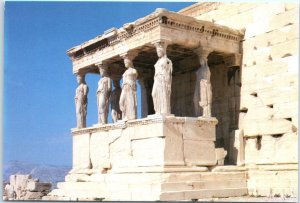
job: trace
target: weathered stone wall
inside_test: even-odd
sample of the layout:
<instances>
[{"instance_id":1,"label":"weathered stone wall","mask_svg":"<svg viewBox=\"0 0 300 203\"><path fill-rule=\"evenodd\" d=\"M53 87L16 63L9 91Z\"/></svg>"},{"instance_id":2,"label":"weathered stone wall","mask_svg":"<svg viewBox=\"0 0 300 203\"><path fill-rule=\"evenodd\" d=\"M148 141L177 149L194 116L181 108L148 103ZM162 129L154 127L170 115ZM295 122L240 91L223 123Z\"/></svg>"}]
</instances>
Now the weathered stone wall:
<instances>
[{"instance_id":1,"label":"weathered stone wall","mask_svg":"<svg viewBox=\"0 0 300 203\"><path fill-rule=\"evenodd\" d=\"M196 75L194 71L182 74L176 74L172 79L172 84L171 105L171 112L177 116L186 116L193 117L195 116L193 102L193 98L195 87L195 85Z\"/></svg>"},{"instance_id":2,"label":"weathered stone wall","mask_svg":"<svg viewBox=\"0 0 300 203\"><path fill-rule=\"evenodd\" d=\"M96 127L87 128L85 132L77 132L73 137L73 172L84 169L93 169L99 172L102 170L110 170L115 171L121 168L160 166L215 166L217 163L217 159L214 142L216 137L215 132L215 126L217 122L214 118L201 119L181 117L171 117L165 118L148 118L132 121L128 121L127 126L111 126L111 129L100 129Z\"/></svg>"},{"instance_id":3,"label":"weathered stone wall","mask_svg":"<svg viewBox=\"0 0 300 203\"><path fill-rule=\"evenodd\" d=\"M207 3L199 3L181 10L179 13L195 17L201 20L205 20L237 29L245 29L245 36L243 42L243 54L241 70L241 85L240 100L236 94L239 103L238 128L243 133L245 148L245 163L267 164L282 163L297 163L297 149L298 137L297 133L298 125L298 57L299 31L298 33L299 4L291 3ZM233 131L231 139L234 139L235 134Z\"/></svg>"},{"instance_id":4,"label":"weathered stone wall","mask_svg":"<svg viewBox=\"0 0 300 203\"><path fill-rule=\"evenodd\" d=\"M238 129L238 122L240 99L240 76L241 76L239 68L229 68L223 63L219 61L216 62L214 52L209 57L208 61L211 73L211 80L213 92L212 116L218 118L218 123L216 131L216 147L222 147L229 151L230 147L230 135L232 131ZM195 89L196 71L189 71L191 72L176 73L173 77L172 83L171 106L171 112L177 116L183 116L196 117L195 113L193 99ZM183 70L185 66L190 68L188 69L196 70L200 66L197 58L190 58L186 60L179 61L179 65ZM227 157L226 163L231 162Z\"/></svg>"},{"instance_id":5,"label":"weathered stone wall","mask_svg":"<svg viewBox=\"0 0 300 203\"><path fill-rule=\"evenodd\" d=\"M179 13L195 17L201 20L206 20L237 29L245 29L245 36L242 42L243 56L240 72L235 72L235 79L229 83L234 84L234 88L228 91L224 81L226 77L220 68L211 67L214 97L213 106L213 115L217 117L220 124L217 128L217 140L222 137L224 147L229 150L229 159L230 163L246 164L248 194L256 196L278 196L285 197L297 195L298 132L298 65L299 23L299 4L291 3L261 3L257 4L251 3L199 3L183 9ZM223 100L217 100L216 95L223 96ZM236 94L232 98L231 90ZM234 127L231 123L239 125ZM231 110L238 107L236 111ZM230 132L228 140L228 131ZM231 100L235 101L234 105Z\"/></svg>"},{"instance_id":6,"label":"weathered stone wall","mask_svg":"<svg viewBox=\"0 0 300 203\"><path fill-rule=\"evenodd\" d=\"M236 68L229 68L222 64L217 65L210 65L211 75L211 80L213 92L212 115L218 119L218 124L216 130L217 137L216 146L219 147L224 147L229 153L230 149L230 136L232 131L238 129L238 121L240 94L240 69ZM229 159L227 158L226 162L228 163Z\"/></svg>"}]
</instances>

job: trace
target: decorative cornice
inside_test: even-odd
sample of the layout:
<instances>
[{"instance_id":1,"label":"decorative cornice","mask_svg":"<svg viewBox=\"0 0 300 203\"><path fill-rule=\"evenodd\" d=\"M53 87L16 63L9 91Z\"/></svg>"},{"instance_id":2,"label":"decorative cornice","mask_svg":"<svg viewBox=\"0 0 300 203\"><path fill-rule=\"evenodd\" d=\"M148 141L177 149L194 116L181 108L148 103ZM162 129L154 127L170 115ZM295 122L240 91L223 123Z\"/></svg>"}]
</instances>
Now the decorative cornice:
<instances>
[{"instance_id":1,"label":"decorative cornice","mask_svg":"<svg viewBox=\"0 0 300 203\"><path fill-rule=\"evenodd\" d=\"M218 124L218 120L214 117L208 117L210 118L204 117L198 117L196 121L196 122L199 126L204 125L208 125L206 124L212 125L216 125Z\"/></svg>"},{"instance_id":2,"label":"decorative cornice","mask_svg":"<svg viewBox=\"0 0 300 203\"><path fill-rule=\"evenodd\" d=\"M115 129L121 129L126 128L126 127L125 123L121 122L117 122L117 123L110 124L98 125L94 125L93 127L83 128L80 129L76 128L71 129L72 134L75 135L79 135L93 133L103 131L107 131Z\"/></svg>"},{"instance_id":3,"label":"decorative cornice","mask_svg":"<svg viewBox=\"0 0 300 203\"><path fill-rule=\"evenodd\" d=\"M197 117L199 118L193 117L176 117L172 115L168 116L160 115L151 115L146 118L141 119L131 120L124 121L122 120L116 123L110 124L99 125L95 125L92 127L85 128L79 129L75 128L71 129L73 136L95 133L97 132L113 130L118 129L123 129L128 127L132 127L142 125L146 125L158 123L184 123L188 121L191 122L196 122L199 126L204 125L215 125L218 123L217 119L213 117L209 118Z\"/></svg>"},{"instance_id":4,"label":"decorative cornice","mask_svg":"<svg viewBox=\"0 0 300 203\"><path fill-rule=\"evenodd\" d=\"M182 30L185 31L194 32L208 36L213 37L222 38L225 40L229 40L238 41L242 40L243 35L240 31L234 30L224 26L214 24L210 22L197 20L194 18L176 13L170 12L162 9L155 11L155 12L143 18L138 20L134 23L129 23L128 25L124 25L125 28L121 28L108 35L101 36L68 50L67 54L70 56L73 61L78 60L85 56L88 56L107 47L113 46L140 33L148 31L160 26L163 27Z\"/></svg>"}]
</instances>

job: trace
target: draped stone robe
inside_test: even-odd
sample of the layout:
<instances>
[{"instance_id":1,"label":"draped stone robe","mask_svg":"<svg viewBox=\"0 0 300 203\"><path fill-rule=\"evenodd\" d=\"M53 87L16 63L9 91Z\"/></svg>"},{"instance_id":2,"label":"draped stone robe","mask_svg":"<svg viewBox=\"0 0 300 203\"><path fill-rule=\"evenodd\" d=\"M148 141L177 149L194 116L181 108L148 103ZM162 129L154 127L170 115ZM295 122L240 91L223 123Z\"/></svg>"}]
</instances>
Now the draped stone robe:
<instances>
[{"instance_id":1,"label":"draped stone robe","mask_svg":"<svg viewBox=\"0 0 300 203\"><path fill-rule=\"evenodd\" d=\"M211 113L212 93L212 88L211 84L210 79L211 74L208 66L207 61L202 59L200 63L200 67L196 72L196 82L194 98L194 104L196 115L197 116L201 115L200 114L201 109L199 107L203 108L202 109L202 116L207 117L211 117Z\"/></svg>"},{"instance_id":2,"label":"draped stone robe","mask_svg":"<svg viewBox=\"0 0 300 203\"><path fill-rule=\"evenodd\" d=\"M170 114L171 112L171 106L170 102L171 96L172 74L172 62L165 56L161 58L160 58L155 65L155 71L154 82L152 91L152 95L155 112L157 114Z\"/></svg>"},{"instance_id":3,"label":"draped stone robe","mask_svg":"<svg viewBox=\"0 0 300 203\"><path fill-rule=\"evenodd\" d=\"M103 77L98 83L97 96L98 114L98 120L100 124L106 124L107 122L108 113L109 109L109 101L111 90L111 81L109 77Z\"/></svg>"},{"instance_id":4,"label":"draped stone robe","mask_svg":"<svg viewBox=\"0 0 300 203\"><path fill-rule=\"evenodd\" d=\"M77 128L82 128L86 127L86 122L87 108L87 104L88 100L87 99L87 95L89 90L87 85L85 84L81 84L77 87L76 91L75 100L76 113L77 121Z\"/></svg>"},{"instance_id":5,"label":"draped stone robe","mask_svg":"<svg viewBox=\"0 0 300 203\"><path fill-rule=\"evenodd\" d=\"M121 93L119 105L122 112L122 119L136 119L137 117L137 104L136 87L137 71L133 68L128 68L123 75L122 91Z\"/></svg>"}]
</instances>

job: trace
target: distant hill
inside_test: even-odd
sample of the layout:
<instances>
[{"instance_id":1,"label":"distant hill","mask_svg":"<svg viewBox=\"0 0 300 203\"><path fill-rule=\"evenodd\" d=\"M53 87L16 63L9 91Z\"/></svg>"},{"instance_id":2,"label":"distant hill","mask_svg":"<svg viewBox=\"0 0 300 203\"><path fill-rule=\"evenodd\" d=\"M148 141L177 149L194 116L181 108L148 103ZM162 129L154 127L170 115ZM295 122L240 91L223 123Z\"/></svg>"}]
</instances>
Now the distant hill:
<instances>
[{"instance_id":1,"label":"distant hill","mask_svg":"<svg viewBox=\"0 0 300 203\"><path fill-rule=\"evenodd\" d=\"M9 176L15 174L31 174L33 178L37 178L42 182L51 182L53 188L56 188L56 183L64 181L64 178L66 175L71 169L72 168L67 166L47 165L35 164L26 162L18 161L10 161L4 164L3 170L4 168L3 175L3 181L8 182L9 182Z\"/></svg>"}]
</instances>

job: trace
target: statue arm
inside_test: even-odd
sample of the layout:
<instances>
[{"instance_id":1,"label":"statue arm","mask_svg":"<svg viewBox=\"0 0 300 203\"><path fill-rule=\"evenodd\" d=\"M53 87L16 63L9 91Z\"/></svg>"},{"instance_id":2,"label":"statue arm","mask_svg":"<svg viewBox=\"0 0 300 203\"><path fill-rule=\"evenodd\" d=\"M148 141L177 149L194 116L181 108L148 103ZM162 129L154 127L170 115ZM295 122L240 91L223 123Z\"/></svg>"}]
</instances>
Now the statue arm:
<instances>
[{"instance_id":1,"label":"statue arm","mask_svg":"<svg viewBox=\"0 0 300 203\"><path fill-rule=\"evenodd\" d=\"M75 101L76 104L78 99L77 93L76 91L74 99Z\"/></svg>"},{"instance_id":2,"label":"statue arm","mask_svg":"<svg viewBox=\"0 0 300 203\"><path fill-rule=\"evenodd\" d=\"M101 93L102 89L100 89L101 81L102 80L98 81L98 85L97 92L96 91L97 95L98 95L100 91Z\"/></svg>"},{"instance_id":3,"label":"statue arm","mask_svg":"<svg viewBox=\"0 0 300 203\"><path fill-rule=\"evenodd\" d=\"M167 75L167 83L168 91L171 91L172 79L172 73L173 69L171 60L167 59L167 72L168 70Z\"/></svg>"},{"instance_id":4,"label":"statue arm","mask_svg":"<svg viewBox=\"0 0 300 203\"><path fill-rule=\"evenodd\" d=\"M106 101L109 99L110 95L111 87L110 80L108 79L105 81L104 82L103 88L101 92L102 92Z\"/></svg>"},{"instance_id":5,"label":"statue arm","mask_svg":"<svg viewBox=\"0 0 300 203\"><path fill-rule=\"evenodd\" d=\"M124 106L124 101L125 97L124 99L124 94L122 90L120 97L119 103L119 107L122 112L124 111L124 107L123 104Z\"/></svg>"},{"instance_id":6,"label":"statue arm","mask_svg":"<svg viewBox=\"0 0 300 203\"><path fill-rule=\"evenodd\" d=\"M83 104L85 104L86 106L87 102L87 97L89 90L87 85L85 85L83 89L83 95L84 93L82 100Z\"/></svg>"},{"instance_id":7,"label":"statue arm","mask_svg":"<svg viewBox=\"0 0 300 203\"><path fill-rule=\"evenodd\" d=\"M207 67L207 78L206 79L210 82L211 73L209 67Z\"/></svg>"},{"instance_id":8,"label":"statue arm","mask_svg":"<svg viewBox=\"0 0 300 203\"><path fill-rule=\"evenodd\" d=\"M85 85L84 88L84 96L87 96L89 91L89 89L87 85Z\"/></svg>"},{"instance_id":9,"label":"statue arm","mask_svg":"<svg viewBox=\"0 0 300 203\"><path fill-rule=\"evenodd\" d=\"M111 79L107 79L109 80L108 85L108 89L110 93L112 89L112 84Z\"/></svg>"},{"instance_id":10,"label":"statue arm","mask_svg":"<svg viewBox=\"0 0 300 203\"><path fill-rule=\"evenodd\" d=\"M112 90L112 84L111 79L108 79L108 101L110 99Z\"/></svg>"},{"instance_id":11,"label":"statue arm","mask_svg":"<svg viewBox=\"0 0 300 203\"><path fill-rule=\"evenodd\" d=\"M211 84L212 83L208 82L207 94L208 98L207 101L208 99L208 104L211 104L212 102L212 89Z\"/></svg>"}]
</instances>

